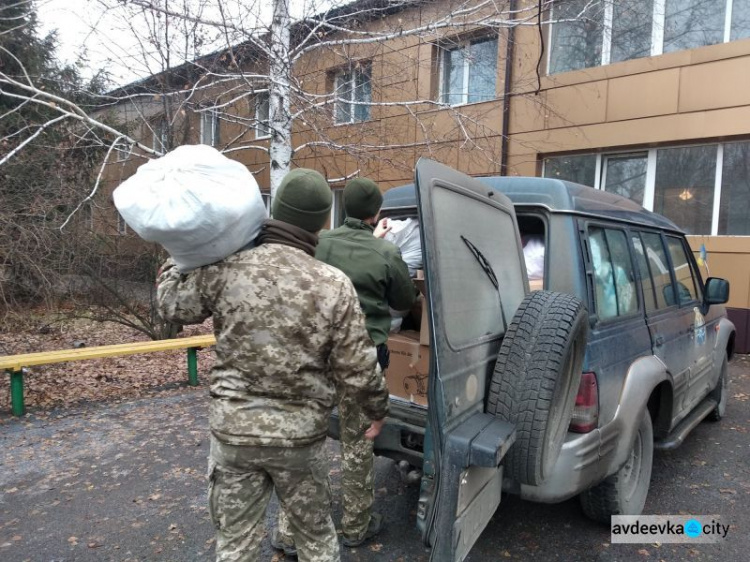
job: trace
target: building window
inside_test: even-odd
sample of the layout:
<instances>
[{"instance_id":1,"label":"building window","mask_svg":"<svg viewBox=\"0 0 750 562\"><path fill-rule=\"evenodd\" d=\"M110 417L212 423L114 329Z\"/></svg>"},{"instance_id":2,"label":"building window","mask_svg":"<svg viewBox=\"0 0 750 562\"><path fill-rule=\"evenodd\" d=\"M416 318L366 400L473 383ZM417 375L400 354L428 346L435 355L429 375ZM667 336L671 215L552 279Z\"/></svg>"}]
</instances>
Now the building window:
<instances>
[{"instance_id":1,"label":"building window","mask_svg":"<svg viewBox=\"0 0 750 562\"><path fill-rule=\"evenodd\" d=\"M495 99L496 95L497 59L497 38L484 38L471 41L467 41L454 46L441 46L440 51L440 101L446 104L455 105L480 102Z\"/></svg>"},{"instance_id":2,"label":"building window","mask_svg":"<svg viewBox=\"0 0 750 562\"><path fill-rule=\"evenodd\" d=\"M619 156L615 155L606 157L603 166L602 189L625 197L643 205L646 181L647 167L647 153L640 154Z\"/></svg>"},{"instance_id":3,"label":"building window","mask_svg":"<svg viewBox=\"0 0 750 562\"><path fill-rule=\"evenodd\" d=\"M750 141L681 147L668 147L651 149L645 152L624 154L590 154L552 157L544 159L543 176L585 184L630 198L648 209L666 216L689 234L716 235L750 235L750 207L745 203L750 197Z\"/></svg>"},{"instance_id":4,"label":"building window","mask_svg":"<svg viewBox=\"0 0 750 562\"><path fill-rule=\"evenodd\" d=\"M269 95L266 91L265 93L259 93L255 99L255 134L256 138L265 138L270 136L269 117Z\"/></svg>"},{"instance_id":5,"label":"building window","mask_svg":"<svg viewBox=\"0 0 750 562\"><path fill-rule=\"evenodd\" d=\"M153 137L152 148L156 151L162 153L166 153L169 149L168 128L166 120L160 120L152 126Z\"/></svg>"},{"instance_id":6,"label":"building window","mask_svg":"<svg viewBox=\"0 0 750 562\"><path fill-rule=\"evenodd\" d=\"M332 189L333 203L331 210L331 218L330 220L331 228L336 228L340 226L344 223L346 216L343 201L343 188Z\"/></svg>"},{"instance_id":7,"label":"building window","mask_svg":"<svg viewBox=\"0 0 750 562\"><path fill-rule=\"evenodd\" d=\"M657 150L656 172L653 211L668 217L688 234L707 234L711 232L715 180L716 176L716 146L685 147Z\"/></svg>"},{"instance_id":8,"label":"building window","mask_svg":"<svg viewBox=\"0 0 750 562\"><path fill-rule=\"evenodd\" d=\"M265 207L270 216L271 209L271 193L269 192L261 192L261 196Z\"/></svg>"},{"instance_id":9,"label":"building window","mask_svg":"<svg viewBox=\"0 0 750 562\"><path fill-rule=\"evenodd\" d=\"M361 63L357 67L339 71L334 75L335 115L335 122L339 124L368 121L371 117L372 90L371 85L371 71L369 63Z\"/></svg>"},{"instance_id":10,"label":"building window","mask_svg":"<svg viewBox=\"0 0 750 562\"><path fill-rule=\"evenodd\" d=\"M574 155L570 156L552 157L544 160L544 177L564 180L589 186L594 186L596 177L597 159L595 155L589 155L577 156Z\"/></svg>"},{"instance_id":11,"label":"building window","mask_svg":"<svg viewBox=\"0 0 750 562\"><path fill-rule=\"evenodd\" d=\"M115 153L116 157L116 162L122 162L127 161L131 154L132 149L132 145L120 139L115 145L113 149Z\"/></svg>"},{"instance_id":12,"label":"building window","mask_svg":"<svg viewBox=\"0 0 750 562\"><path fill-rule=\"evenodd\" d=\"M724 39L725 14L726 6L725 0L666 0L665 5L663 52L667 53L721 43Z\"/></svg>"},{"instance_id":13,"label":"building window","mask_svg":"<svg viewBox=\"0 0 750 562\"><path fill-rule=\"evenodd\" d=\"M750 1L746 0L734 0L731 5L731 23L730 36L729 40L732 41L743 39L750 37Z\"/></svg>"},{"instance_id":14,"label":"building window","mask_svg":"<svg viewBox=\"0 0 750 562\"><path fill-rule=\"evenodd\" d=\"M654 0L642 0L637 2L628 0L614 3L613 8L610 54L610 63L650 56L652 44L653 10Z\"/></svg>"},{"instance_id":15,"label":"building window","mask_svg":"<svg viewBox=\"0 0 750 562\"><path fill-rule=\"evenodd\" d=\"M750 192L750 142L725 144L723 148L723 160L718 223L718 234L731 235L746 235L750 234Z\"/></svg>"},{"instance_id":16,"label":"building window","mask_svg":"<svg viewBox=\"0 0 750 562\"><path fill-rule=\"evenodd\" d=\"M220 120L218 111L213 109L206 109L200 113L200 143L209 146L217 146L219 143L219 124Z\"/></svg>"},{"instance_id":17,"label":"building window","mask_svg":"<svg viewBox=\"0 0 750 562\"><path fill-rule=\"evenodd\" d=\"M602 65L602 30L604 14L604 7L598 2L593 3L589 0L569 0L554 2L552 12L553 23L551 27L551 45L549 65L549 73L552 74Z\"/></svg>"},{"instance_id":18,"label":"building window","mask_svg":"<svg viewBox=\"0 0 750 562\"><path fill-rule=\"evenodd\" d=\"M687 49L691 49L750 37L750 2L746 0L619 0L615 1L589 0L555 0L551 11L549 73L554 74Z\"/></svg>"}]
</instances>

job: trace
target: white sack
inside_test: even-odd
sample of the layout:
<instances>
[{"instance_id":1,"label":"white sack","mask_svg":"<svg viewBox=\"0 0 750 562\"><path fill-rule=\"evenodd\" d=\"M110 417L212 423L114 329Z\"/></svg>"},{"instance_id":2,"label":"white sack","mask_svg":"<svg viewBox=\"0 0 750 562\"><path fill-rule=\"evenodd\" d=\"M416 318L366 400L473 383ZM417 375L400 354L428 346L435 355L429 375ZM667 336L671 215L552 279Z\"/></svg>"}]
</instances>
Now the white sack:
<instances>
[{"instance_id":1,"label":"white sack","mask_svg":"<svg viewBox=\"0 0 750 562\"><path fill-rule=\"evenodd\" d=\"M420 235L419 230L419 222L415 219L410 218L403 220L396 220L388 219L388 225L392 229L385 235L385 239L393 243L398 246L401 252L402 258L408 267L410 276L415 277L417 269L422 269L423 260Z\"/></svg>"},{"instance_id":2,"label":"white sack","mask_svg":"<svg viewBox=\"0 0 750 562\"><path fill-rule=\"evenodd\" d=\"M267 214L257 182L245 166L222 155L217 149L204 145L188 145L179 147L162 157L148 162L138 168L137 172L113 191L114 204L127 224L143 239L163 245L175 261L178 268L184 272L221 260L245 246L256 237Z\"/></svg>"},{"instance_id":3,"label":"white sack","mask_svg":"<svg viewBox=\"0 0 750 562\"><path fill-rule=\"evenodd\" d=\"M523 251L529 280L540 280L544 278L544 260L545 250L544 241L541 236L530 236L523 247Z\"/></svg>"}]
</instances>

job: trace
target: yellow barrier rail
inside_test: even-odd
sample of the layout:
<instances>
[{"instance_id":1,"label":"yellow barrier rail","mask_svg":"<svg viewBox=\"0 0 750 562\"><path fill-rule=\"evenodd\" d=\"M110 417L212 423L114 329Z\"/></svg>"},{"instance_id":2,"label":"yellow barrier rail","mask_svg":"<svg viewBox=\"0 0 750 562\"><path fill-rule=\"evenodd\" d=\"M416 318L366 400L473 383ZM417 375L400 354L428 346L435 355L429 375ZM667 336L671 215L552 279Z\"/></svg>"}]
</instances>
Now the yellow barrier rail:
<instances>
[{"instance_id":1,"label":"yellow barrier rail","mask_svg":"<svg viewBox=\"0 0 750 562\"><path fill-rule=\"evenodd\" d=\"M188 373L188 384L196 387L198 383L197 366L197 350L215 345L215 338L212 334L182 338L151 341L73 349L58 350L5 356L0 356L0 369L10 374L11 407L13 415L20 416L25 413L25 408L23 390L23 377L25 368L41 365L101 358L140 354L179 349L187 349Z\"/></svg>"}]
</instances>

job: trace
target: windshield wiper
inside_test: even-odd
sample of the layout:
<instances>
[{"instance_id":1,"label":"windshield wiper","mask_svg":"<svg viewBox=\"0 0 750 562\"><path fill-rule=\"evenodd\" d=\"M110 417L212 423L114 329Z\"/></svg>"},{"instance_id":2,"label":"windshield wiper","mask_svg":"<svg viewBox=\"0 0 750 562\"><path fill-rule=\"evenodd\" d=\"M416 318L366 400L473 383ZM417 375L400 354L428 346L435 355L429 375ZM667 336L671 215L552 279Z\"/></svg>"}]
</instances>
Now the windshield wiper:
<instances>
[{"instance_id":1,"label":"windshield wiper","mask_svg":"<svg viewBox=\"0 0 750 562\"><path fill-rule=\"evenodd\" d=\"M491 265L487 259L477 247L463 235L460 235L460 237L479 264L497 291L500 308L501 317L503 324L503 332L507 332L507 325L502 298L499 288L499 282Z\"/></svg>"},{"instance_id":2,"label":"windshield wiper","mask_svg":"<svg viewBox=\"0 0 750 562\"><path fill-rule=\"evenodd\" d=\"M459 236L477 260L483 270L487 275L494 286L499 292L499 284L496 276L489 262L474 244L462 235Z\"/></svg>"}]
</instances>

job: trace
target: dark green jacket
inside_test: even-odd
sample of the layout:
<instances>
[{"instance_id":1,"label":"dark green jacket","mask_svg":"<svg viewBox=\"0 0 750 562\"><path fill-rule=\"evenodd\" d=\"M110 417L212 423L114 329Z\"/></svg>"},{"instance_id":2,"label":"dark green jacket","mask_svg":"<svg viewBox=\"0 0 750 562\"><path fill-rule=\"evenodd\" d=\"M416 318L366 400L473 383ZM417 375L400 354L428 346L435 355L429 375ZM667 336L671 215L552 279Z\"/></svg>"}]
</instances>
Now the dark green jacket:
<instances>
[{"instance_id":1,"label":"dark green jacket","mask_svg":"<svg viewBox=\"0 0 750 562\"><path fill-rule=\"evenodd\" d=\"M373 236L373 227L357 219L347 217L343 226L330 231L322 232L316 252L316 258L344 272L352 281L365 315L367 331L376 346L387 341L391 320L389 306L396 310L408 310L413 304L418 292L408 273L408 268L401 258L399 249L392 243Z\"/></svg>"}]
</instances>

